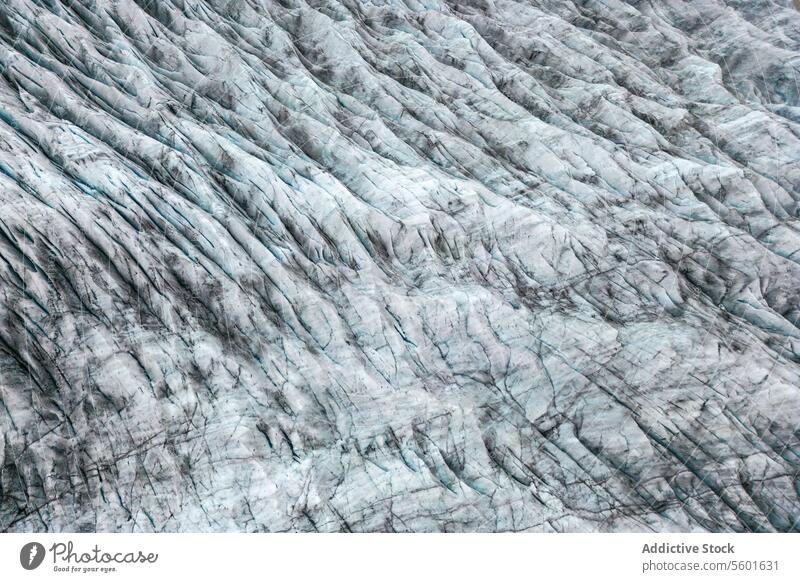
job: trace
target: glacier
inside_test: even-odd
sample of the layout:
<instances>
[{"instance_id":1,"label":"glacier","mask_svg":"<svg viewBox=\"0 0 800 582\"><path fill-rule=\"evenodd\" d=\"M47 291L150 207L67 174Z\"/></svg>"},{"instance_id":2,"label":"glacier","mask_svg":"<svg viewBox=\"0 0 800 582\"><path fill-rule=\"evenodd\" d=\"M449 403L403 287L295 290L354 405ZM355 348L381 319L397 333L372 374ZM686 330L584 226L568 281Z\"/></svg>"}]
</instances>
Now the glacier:
<instances>
[{"instance_id":1,"label":"glacier","mask_svg":"<svg viewBox=\"0 0 800 582\"><path fill-rule=\"evenodd\" d=\"M155 532L799 531L800 516L800 12L791 0L4 0L0 5L0 530L14 532Z\"/></svg>"}]
</instances>

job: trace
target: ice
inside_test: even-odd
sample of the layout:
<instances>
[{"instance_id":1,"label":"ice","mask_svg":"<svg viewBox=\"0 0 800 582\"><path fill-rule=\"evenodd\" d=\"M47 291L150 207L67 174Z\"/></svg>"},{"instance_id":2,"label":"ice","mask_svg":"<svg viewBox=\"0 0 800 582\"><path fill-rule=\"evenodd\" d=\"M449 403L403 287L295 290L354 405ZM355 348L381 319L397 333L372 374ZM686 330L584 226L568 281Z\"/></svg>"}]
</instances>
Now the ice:
<instances>
[{"instance_id":1,"label":"ice","mask_svg":"<svg viewBox=\"0 0 800 582\"><path fill-rule=\"evenodd\" d=\"M0 12L0 530L26 531L796 531L800 526L798 466L800 409L800 90L800 15L789 0L627 2L548 0L157 0L4 1Z\"/></svg>"}]
</instances>

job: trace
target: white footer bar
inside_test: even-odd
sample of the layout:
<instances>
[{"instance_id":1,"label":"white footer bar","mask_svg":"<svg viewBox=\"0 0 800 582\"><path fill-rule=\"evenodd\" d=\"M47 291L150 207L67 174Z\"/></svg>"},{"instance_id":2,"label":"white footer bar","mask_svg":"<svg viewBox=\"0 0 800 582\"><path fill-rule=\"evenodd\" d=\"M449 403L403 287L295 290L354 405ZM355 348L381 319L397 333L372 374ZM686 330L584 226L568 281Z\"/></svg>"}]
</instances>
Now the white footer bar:
<instances>
[{"instance_id":1,"label":"white footer bar","mask_svg":"<svg viewBox=\"0 0 800 582\"><path fill-rule=\"evenodd\" d=\"M789 534L333 534L1 534L0 539L0 580L106 580L110 582L153 580L248 580L254 578L278 582L325 580L355 582L474 580L641 580L764 581L800 580L800 536Z\"/></svg>"}]
</instances>

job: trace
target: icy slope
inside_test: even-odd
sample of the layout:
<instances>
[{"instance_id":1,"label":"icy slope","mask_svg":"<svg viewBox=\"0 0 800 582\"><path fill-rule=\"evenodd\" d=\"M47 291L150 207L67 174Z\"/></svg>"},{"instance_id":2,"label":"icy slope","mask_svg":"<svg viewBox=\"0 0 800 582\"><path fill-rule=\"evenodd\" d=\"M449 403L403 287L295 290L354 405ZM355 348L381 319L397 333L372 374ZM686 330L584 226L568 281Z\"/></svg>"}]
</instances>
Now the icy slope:
<instances>
[{"instance_id":1,"label":"icy slope","mask_svg":"<svg viewBox=\"0 0 800 582\"><path fill-rule=\"evenodd\" d=\"M365 0L2 0L0 15L0 529L68 531L419 531L800 530L800 85L800 16L790 0L515 1Z\"/></svg>"}]
</instances>

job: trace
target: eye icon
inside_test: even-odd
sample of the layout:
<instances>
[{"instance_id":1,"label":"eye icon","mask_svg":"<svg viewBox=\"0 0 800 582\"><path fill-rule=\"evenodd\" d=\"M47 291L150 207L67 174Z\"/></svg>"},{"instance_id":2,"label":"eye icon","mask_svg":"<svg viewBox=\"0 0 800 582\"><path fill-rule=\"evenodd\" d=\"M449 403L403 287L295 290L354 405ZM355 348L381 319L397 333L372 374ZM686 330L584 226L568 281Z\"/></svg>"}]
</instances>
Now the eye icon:
<instances>
[{"instance_id":1,"label":"eye icon","mask_svg":"<svg viewBox=\"0 0 800 582\"><path fill-rule=\"evenodd\" d=\"M23 568L27 570L33 570L40 566L45 557L45 549L42 544L35 542L30 542L23 546L20 552L20 562Z\"/></svg>"}]
</instances>

